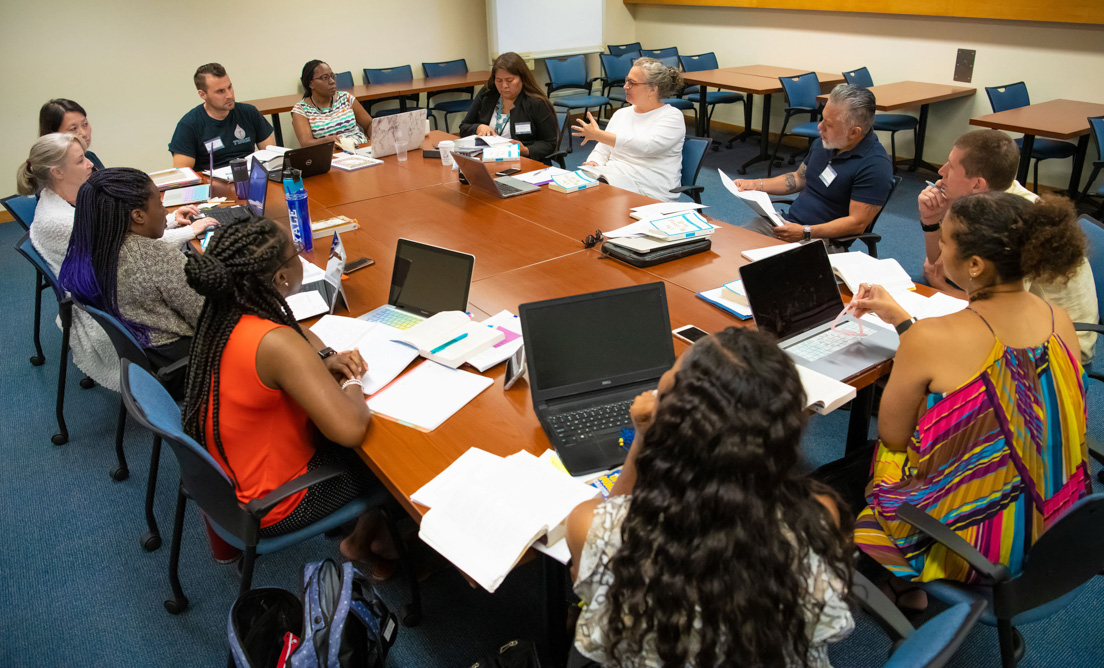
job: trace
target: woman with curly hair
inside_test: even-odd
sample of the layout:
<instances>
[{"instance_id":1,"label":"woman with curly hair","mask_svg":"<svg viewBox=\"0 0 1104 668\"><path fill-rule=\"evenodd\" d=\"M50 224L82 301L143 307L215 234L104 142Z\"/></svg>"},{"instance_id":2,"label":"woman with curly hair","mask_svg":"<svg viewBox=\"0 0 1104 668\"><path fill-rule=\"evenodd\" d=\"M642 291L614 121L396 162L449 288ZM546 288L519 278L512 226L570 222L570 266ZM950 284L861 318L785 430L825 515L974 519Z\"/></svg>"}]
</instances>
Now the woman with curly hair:
<instances>
[{"instance_id":1,"label":"woman with curly hair","mask_svg":"<svg viewBox=\"0 0 1104 668\"><path fill-rule=\"evenodd\" d=\"M869 505L857 519L855 539L861 549L900 579L890 581L903 608L923 608L927 597L908 583L945 579L971 583L978 577L968 564L896 516L901 503L910 503L948 525L987 558L1018 574L1032 545L1046 529L1090 489L1085 439L1086 407L1078 340L1067 313L1024 290L1024 276L1059 283L1074 272L1084 257L1085 242L1069 200L1046 195L1036 205L1011 194L990 192L965 196L955 201L941 227L941 256L947 276L969 294L970 306L956 314L916 322L879 286L862 286L856 296L858 315L872 311L901 332L900 347L882 399L873 480L866 495Z\"/></svg>"},{"instance_id":2,"label":"woman with curly hair","mask_svg":"<svg viewBox=\"0 0 1104 668\"><path fill-rule=\"evenodd\" d=\"M828 666L827 644L845 637L854 626L845 598L852 566L849 526L841 530L836 495L799 472L799 444L806 421L804 391L792 362L769 337L745 329L730 328L696 342L660 380L657 392L638 396L631 410L636 435L621 475L608 499L582 503L567 519L575 591L586 603L577 624L572 662L581 665L581 656L603 665L683 667L689 665Z\"/></svg>"}]
</instances>

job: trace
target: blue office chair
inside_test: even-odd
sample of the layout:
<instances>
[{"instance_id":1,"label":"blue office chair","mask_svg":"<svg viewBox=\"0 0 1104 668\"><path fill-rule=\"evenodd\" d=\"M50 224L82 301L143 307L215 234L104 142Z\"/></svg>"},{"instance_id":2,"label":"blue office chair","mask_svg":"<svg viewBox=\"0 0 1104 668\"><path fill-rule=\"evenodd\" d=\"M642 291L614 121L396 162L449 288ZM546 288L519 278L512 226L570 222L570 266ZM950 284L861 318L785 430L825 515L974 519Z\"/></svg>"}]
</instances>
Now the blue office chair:
<instances>
[{"instance_id":1,"label":"blue office chair","mask_svg":"<svg viewBox=\"0 0 1104 668\"><path fill-rule=\"evenodd\" d=\"M471 106L475 90L474 86L427 92L427 98L426 102L429 107L434 126L438 127L435 111L443 113L445 132L449 130L448 118L450 114L466 114ZM461 75L467 74L469 70L464 58L450 61L421 63L426 79L437 77ZM451 93L467 95L467 99L453 99L433 104L432 99L437 96Z\"/></svg>"},{"instance_id":2,"label":"blue office chair","mask_svg":"<svg viewBox=\"0 0 1104 668\"><path fill-rule=\"evenodd\" d=\"M1073 323L1076 331L1093 331L1098 333L1098 351L1104 331L1104 226L1098 221L1087 215L1081 215L1079 220L1080 226L1087 239L1087 258L1093 274L1098 306L1098 323ZM1089 454L1100 463L1104 465L1104 452L1094 441L1088 441ZM1104 383L1104 374L1094 370L1091 363L1085 366L1086 373L1091 379ZM1099 482L1104 483L1104 469L1097 474Z\"/></svg>"},{"instance_id":3,"label":"blue office chair","mask_svg":"<svg viewBox=\"0 0 1104 668\"><path fill-rule=\"evenodd\" d=\"M897 163L895 147L895 136L898 131L911 130L914 136L914 145L917 137L918 127L918 119L908 114L875 114L873 130L878 131L886 131L891 133L891 151L893 170L895 174L897 170ZM855 70L843 73L845 80L849 84L865 88L873 87L872 78L866 66Z\"/></svg>"},{"instance_id":4,"label":"blue office chair","mask_svg":"<svg viewBox=\"0 0 1104 668\"><path fill-rule=\"evenodd\" d=\"M25 196L16 194L0 199L0 203L25 230L28 231L33 220L38 201L37 197L33 196Z\"/></svg>"},{"instance_id":5,"label":"blue office chair","mask_svg":"<svg viewBox=\"0 0 1104 668\"><path fill-rule=\"evenodd\" d=\"M602 95L609 99L609 113L612 114L612 102L619 102L621 108L627 104L624 89L624 82L635 60L640 57L639 52L627 52L619 55L607 54L600 54L600 60L603 73L602 82Z\"/></svg>"},{"instance_id":6,"label":"blue office chair","mask_svg":"<svg viewBox=\"0 0 1104 668\"><path fill-rule=\"evenodd\" d=\"M30 262L36 271L36 289L34 341L36 354L29 359L33 366L41 366L45 361L39 337L39 322L41 318L41 292L48 287L53 290L57 299L62 331L61 351L60 349L55 411L59 431L50 438L55 445L62 445L68 442L68 432L64 417L64 404L71 324L72 320L72 302L67 292L60 287L49 265L33 246L27 233L16 244L15 249ZM82 387L92 387L90 379L88 384L82 381Z\"/></svg>"},{"instance_id":7,"label":"blue office chair","mask_svg":"<svg viewBox=\"0 0 1104 668\"><path fill-rule=\"evenodd\" d=\"M928 593L952 605L982 601L987 606L980 618L981 623L998 628L1002 665L1008 668L1016 665L1025 654L1024 640L1015 627L1047 618L1067 606L1077 595L1080 586L1100 573L1104 568L1104 494L1091 494L1077 501L1067 513L1051 525L1030 548L1020 573L1013 577L1004 565L992 563L955 531L910 503L901 504L896 516L963 559L987 580L989 584L969 585L945 580L917 583Z\"/></svg>"},{"instance_id":8,"label":"blue office chair","mask_svg":"<svg viewBox=\"0 0 1104 668\"><path fill-rule=\"evenodd\" d=\"M744 111L744 129L750 128L751 118L751 109L746 103L745 96L741 93L730 91L706 91L706 110L699 110L699 113L705 113L707 119L706 126L706 137L710 134L711 119L717 105L742 103ZM715 53L710 52L696 55L680 56L681 69L685 72L692 72L718 69L719 67ZM684 89L684 95L693 102L698 103L700 94L700 87L695 85Z\"/></svg>"},{"instance_id":9,"label":"blue office chair","mask_svg":"<svg viewBox=\"0 0 1104 668\"><path fill-rule=\"evenodd\" d=\"M335 73L335 82L338 90L349 91L354 87L354 82L351 70L342 72Z\"/></svg>"},{"instance_id":10,"label":"blue office chair","mask_svg":"<svg viewBox=\"0 0 1104 668\"><path fill-rule=\"evenodd\" d=\"M353 500L324 519L297 531L273 538L260 538L260 522L273 507L293 494L341 475L341 470L327 465L312 470L282 485L264 497L242 505L237 498L233 483L213 457L182 429L180 409L159 381L143 368L124 359L121 363L121 385L124 402L131 417L167 442L178 460L181 478L178 491L169 568L169 575L173 598L165 601L165 607L172 614L183 612L189 603L181 588L178 575L179 558L187 500L192 499L205 514L215 532L226 541L244 552L239 595L251 589L254 562L257 556L284 549L352 521L371 508L385 505L392 499L384 488L372 495ZM402 612L403 622L409 626L416 624L420 616L420 596L416 578L412 577L404 546L389 512L385 510L388 526L400 555L400 565L410 585L411 601Z\"/></svg>"},{"instance_id":11,"label":"blue office chair","mask_svg":"<svg viewBox=\"0 0 1104 668\"><path fill-rule=\"evenodd\" d=\"M679 55L678 48L676 47L665 47L667 48L655 49L640 49L641 56L654 58L658 60L673 57L677 59Z\"/></svg>"},{"instance_id":12,"label":"blue office chair","mask_svg":"<svg viewBox=\"0 0 1104 668\"><path fill-rule=\"evenodd\" d=\"M711 142L706 138L687 136L684 140L682 152L681 185L671 190L672 193L686 194L696 203L701 204L701 195L705 186L697 185L696 181L703 163L705 153Z\"/></svg>"},{"instance_id":13,"label":"blue office chair","mask_svg":"<svg viewBox=\"0 0 1104 668\"><path fill-rule=\"evenodd\" d=\"M554 106L568 110L561 131L561 141L563 135L568 135L568 153L572 152L572 143L567 128L567 122L572 114L580 111L584 115L590 108L599 109L609 104L609 99L603 95L594 95L592 91L593 83L602 77L588 78L585 58L582 54L562 58L548 58L544 60L550 81L546 84L549 96ZM584 94L569 95L557 97L552 96L554 92L563 90L583 90Z\"/></svg>"},{"instance_id":14,"label":"blue office chair","mask_svg":"<svg viewBox=\"0 0 1104 668\"><path fill-rule=\"evenodd\" d=\"M418 94L403 96L396 96L362 101L362 103L372 116L384 116L420 110ZM413 82L411 65L404 65L390 68L363 68L364 82L369 85L375 84L404 83ZM373 111L375 105L392 101L400 103L400 107L384 109ZM401 109L401 104L404 99L408 103L405 110ZM432 117L427 109L427 117Z\"/></svg>"},{"instance_id":15,"label":"blue office chair","mask_svg":"<svg viewBox=\"0 0 1104 668\"><path fill-rule=\"evenodd\" d=\"M615 45L608 45L609 54L616 55L622 55L626 53L634 52L639 56L642 48L640 42L634 42L634 43Z\"/></svg>"},{"instance_id":16,"label":"blue office chair","mask_svg":"<svg viewBox=\"0 0 1104 668\"><path fill-rule=\"evenodd\" d=\"M1098 154L1097 159L1093 161L1093 169L1080 196L1082 198L1091 196L1101 198L1101 205L1097 213L1097 218L1104 218L1104 183L1100 186L1094 194L1090 195L1090 190L1104 166L1104 116L1088 118L1092 134L1097 147Z\"/></svg>"},{"instance_id":17,"label":"blue office chair","mask_svg":"<svg viewBox=\"0 0 1104 668\"><path fill-rule=\"evenodd\" d=\"M851 593L865 611L883 629L893 642L885 667L902 668L939 668L947 664L961 646L985 610L985 603L978 601L954 605L925 622L920 628L915 628L898 608L868 579L857 571L853 571Z\"/></svg>"},{"instance_id":18,"label":"blue office chair","mask_svg":"<svg viewBox=\"0 0 1104 668\"><path fill-rule=\"evenodd\" d=\"M794 77L780 77L779 81L783 87L787 100L784 121L774 152L768 165L767 176L771 175L773 165L781 166L780 162L776 162L779 149L786 134L803 137L809 139L809 146L791 155L788 160L788 164L794 164L797 157L807 152L819 135L817 118L821 110L817 98L820 92L820 84L814 71ZM787 134L786 129L792 116L809 114L811 121L797 125Z\"/></svg>"},{"instance_id":19,"label":"blue office chair","mask_svg":"<svg viewBox=\"0 0 1104 668\"><path fill-rule=\"evenodd\" d=\"M1023 81L1012 84L985 88L992 109L994 113L1031 105L1026 85ZM1033 191L1038 193L1038 179L1039 163L1044 160L1055 158L1073 158L1076 154L1076 146L1068 142L1040 137L1035 137L1030 158L1035 160ZM1015 140L1022 152L1023 144L1023 137Z\"/></svg>"},{"instance_id":20,"label":"blue office chair","mask_svg":"<svg viewBox=\"0 0 1104 668\"><path fill-rule=\"evenodd\" d=\"M666 98L661 100L663 103L668 104L682 111L690 111L694 112L695 128L697 119L697 108L692 100L686 99L682 97L684 91L678 90L674 97ZM678 55L667 55L656 59L666 66L681 69Z\"/></svg>"}]
</instances>

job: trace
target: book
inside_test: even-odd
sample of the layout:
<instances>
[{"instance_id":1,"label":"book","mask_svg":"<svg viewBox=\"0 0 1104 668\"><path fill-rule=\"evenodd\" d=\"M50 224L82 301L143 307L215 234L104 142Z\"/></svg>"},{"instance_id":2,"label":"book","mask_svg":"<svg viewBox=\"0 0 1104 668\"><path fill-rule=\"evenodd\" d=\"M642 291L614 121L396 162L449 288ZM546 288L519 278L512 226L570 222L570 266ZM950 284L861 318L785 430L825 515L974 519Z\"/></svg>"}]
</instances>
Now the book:
<instances>
[{"instance_id":1,"label":"book","mask_svg":"<svg viewBox=\"0 0 1104 668\"><path fill-rule=\"evenodd\" d=\"M329 311L330 307L321 294L313 289L288 296L286 301L296 320L300 321L311 318Z\"/></svg>"},{"instance_id":2,"label":"book","mask_svg":"<svg viewBox=\"0 0 1104 668\"><path fill-rule=\"evenodd\" d=\"M746 250L741 252L742 257L752 262L758 261L790 250L802 244L796 242L788 243Z\"/></svg>"},{"instance_id":3,"label":"book","mask_svg":"<svg viewBox=\"0 0 1104 668\"><path fill-rule=\"evenodd\" d=\"M158 188L163 191L167 189L198 184L202 181L201 177L191 168L183 167L150 172L148 174Z\"/></svg>"},{"instance_id":4,"label":"book","mask_svg":"<svg viewBox=\"0 0 1104 668\"><path fill-rule=\"evenodd\" d=\"M577 171L553 175L549 187L552 190L565 193L574 192L596 187L600 184L596 179L582 170L575 170Z\"/></svg>"},{"instance_id":5,"label":"book","mask_svg":"<svg viewBox=\"0 0 1104 668\"><path fill-rule=\"evenodd\" d=\"M347 153L342 153L334 156L331 162L331 166L345 171L354 171L368 167L383 164L383 160Z\"/></svg>"},{"instance_id":6,"label":"book","mask_svg":"<svg viewBox=\"0 0 1104 668\"><path fill-rule=\"evenodd\" d=\"M401 330L392 340L412 346L425 358L454 369L505 339L505 334L497 328L478 323L472 322L469 315L460 311L443 311L406 330Z\"/></svg>"},{"instance_id":7,"label":"book","mask_svg":"<svg viewBox=\"0 0 1104 668\"><path fill-rule=\"evenodd\" d=\"M505 361L515 353L523 344L520 322L517 316L506 309L485 320L480 324L498 329L504 336L503 340L484 351L468 359L466 363L482 372Z\"/></svg>"},{"instance_id":8,"label":"book","mask_svg":"<svg viewBox=\"0 0 1104 668\"><path fill-rule=\"evenodd\" d=\"M353 230L359 229L358 221L343 215L340 215L335 217L311 222L312 237L316 239L323 236L327 236L337 233L342 233Z\"/></svg>"},{"instance_id":9,"label":"book","mask_svg":"<svg viewBox=\"0 0 1104 668\"><path fill-rule=\"evenodd\" d=\"M852 293L856 293L861 283L878 284L891 291L900 290L913 290L915 286L910 277L895 259L878 259L857 251L830 254L829 258L834 273L842 279Z\"/></svg>"},{"instance_id":10,"label":"book","mask_svg":"<svg viewBox=\"0 0 1104 668\"><path fill-rule=\"evenodd\" d=\"M395 329L386 325L348 317L324 314L310 329L328 346L339 352L357 349L368 365L368 371L360 377L364 395L373 395L399 376L418 356L418 352L409 346L389 340L395 335Z\"/></svg>"},{"instance_id":11,"label":"book","mask_svg":"<svg viewBox=\"0 0 1104 668\"><path fill-rule=\"evenodd\" d=\"M723 284L721 296L727 300L745 306L749 305L748 299L741 279Z\"/></svg>"},{"instance_id":12,"label":"book","mask_svg":"<svg viewBox=\"0 0 1104 668\"><path fill-rule=\"evenodd\" d=\"M648 223L642 228L644 235L664 240L693 238L711 235L717 228L706 220L698 211L688 211L688 212L642 221Z\"/></svg>"},{"instance_id":13,"label":"book","mask_svg":"<svg viewBox=\"0 0 1104 668\"><path fill-rule=\"evenodd\" d=\"M165 192L162 198L163 205L167 207L181 206L198 202L205 202L209 200L210 196L210 184L203 184L201 185L188 186L171 190Z\"/></svg>"},{"instance_id":14,"label":"book","mask_svg":"<svg viewBox=\"0 0 1104 668\"><path fill-rule=\"evenodd\" d=\"M752 312L749 306L740 304L736 302L726 299L722 296L723 287L697 293L697 297L726 312L742 320L746 320L752 317Z\"/></svg>"},{"instance_id":15,"label":"book","mask_svg":"<svg viewBox=\"0 0 1104 668\"><path fill-rule=\"evenodd\" d=\"M783 226L786 222L776 210L767 193L760 191L740 191L735 185L732 179L722 171L718 170L722 183L728 191L742 201L757 214L766 219L773 225L777 227Z\"/></svg>"},{"instance_id":16,"label":"book","mask_svg":"<svg viewBox=\"0 0 1104 668\"><path fill-rule=\"evenodd\" d=\"M380 415L422 431L429 432L438 427L493 383L492 379L468 372L443 366L431 361L424 361L398 378L367 400L369 408Z\"/></svg>"},{"instance_id":17,"label":"book","mask_svg":"<svg viewBox=\"0 0 1104 668\"><path fill-rule=\"evenodd\" d=\"M481 158L482 162L496 162L516 160L520 160L521 156L520 149L520 144L511 143L497 146L489 146L483 150Z\"/></svg>"},{"instance_id":18,"label":"book","mask_svg":"<svg viewBox=\"0 0 1104 668\"><path fill-rule=\"evenodd\" d=\"M569 173L568 171L555 166L551 166L537 170L513 175L513 178L523 181L532 185L544 185L552 182L552 177L556 175Z\"/></svg>"},{"instance_id":19,"label":"book","mask_svg":"<svg viewBox=\"0 0 1104 668\"><path fill-rule=\"evenodd\" d=\"M857 390L851 386L833 379L800 365L795 365L806 394L806 408L823 415L831 412L855 398Z\"/></svg>"}]
</instances>

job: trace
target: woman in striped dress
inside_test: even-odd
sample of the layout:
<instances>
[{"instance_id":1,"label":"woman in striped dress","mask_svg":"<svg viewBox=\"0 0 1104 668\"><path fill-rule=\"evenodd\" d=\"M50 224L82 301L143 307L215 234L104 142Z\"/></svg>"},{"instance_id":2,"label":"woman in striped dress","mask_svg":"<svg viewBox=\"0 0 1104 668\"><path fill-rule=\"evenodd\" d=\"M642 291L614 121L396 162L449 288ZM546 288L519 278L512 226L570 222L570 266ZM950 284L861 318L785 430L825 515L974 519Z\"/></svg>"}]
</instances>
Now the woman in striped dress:
<instances>
[{"instance_id":1,"label":"woman in striped dress","mask_svg":"<svg viewBox=\"0 0 1104 668\"><path fill-rule=\"evenodd\" d=\"M302 147L335 141L341 137L348 137L358 144L367 143L371 117L358 101L347 92L337 90L335 75L329 65L319 59L306 62L301 75L301 81L305 91L303 99L292 108L292 123L297 139Z\"/></svg>"},{"instance_id":2,"label":"woman in striped dress","mask_svg":"<svg viewBox=\"0 0 1104 668\"><path fill-rule=\"evenodd\" d=\"M1066 313L1024 290L1023 279L1061 280L1074 272L1086 248L1070 202L1047 195L1037 205L1005 193L983 193L958 199L942 225L940 244L948 277L967 291L971 305L961 312L912 324L908 314L879 286L863 286L855 297L859 315L870 311L897 327L902 341L880 407L878 444L867 499L869 505L856 520L855 539L859 547L897 577L890 584L903 608L922 608L927 604L923 593L906 583L945 579L971 583L979 578L966 562L896 516L901 503L910 503L945 523L992 561L1003 564L1016 574L1034 541L1091 488L1087 466L1085 394L1075 331Z\"/></svg>"}]
</instances>

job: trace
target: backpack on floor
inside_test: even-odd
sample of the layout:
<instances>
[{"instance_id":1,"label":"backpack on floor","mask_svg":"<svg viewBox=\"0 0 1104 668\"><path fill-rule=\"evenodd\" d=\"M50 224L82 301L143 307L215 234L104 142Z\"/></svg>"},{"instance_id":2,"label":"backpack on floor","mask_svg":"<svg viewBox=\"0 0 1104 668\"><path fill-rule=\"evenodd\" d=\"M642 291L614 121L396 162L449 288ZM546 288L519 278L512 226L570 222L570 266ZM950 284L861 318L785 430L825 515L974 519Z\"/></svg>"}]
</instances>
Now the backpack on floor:
<instances>
[{"instance_id":1,"label":"backpack on floor","mask_svg":"<svg viewBox=\"0 0 1104 668\"><path fill-rule=\"evenodd\" d=\"M291 644L290 639L302 636L303 605L297 596L286 590L278 588L256 588L242 594L234 604L229 615L228 630L230 649L236 668L273 668L284 665L288 652L284 645Z\"/></svg>"}]
</instances>

